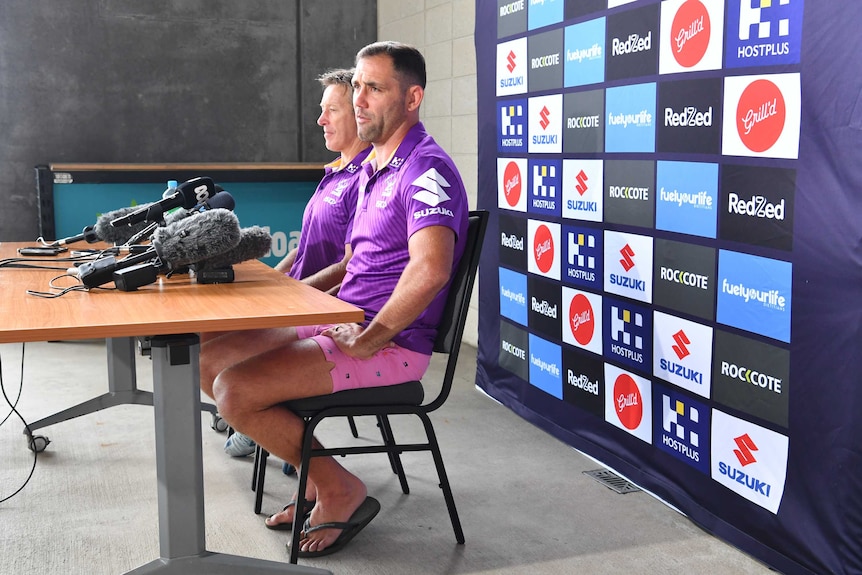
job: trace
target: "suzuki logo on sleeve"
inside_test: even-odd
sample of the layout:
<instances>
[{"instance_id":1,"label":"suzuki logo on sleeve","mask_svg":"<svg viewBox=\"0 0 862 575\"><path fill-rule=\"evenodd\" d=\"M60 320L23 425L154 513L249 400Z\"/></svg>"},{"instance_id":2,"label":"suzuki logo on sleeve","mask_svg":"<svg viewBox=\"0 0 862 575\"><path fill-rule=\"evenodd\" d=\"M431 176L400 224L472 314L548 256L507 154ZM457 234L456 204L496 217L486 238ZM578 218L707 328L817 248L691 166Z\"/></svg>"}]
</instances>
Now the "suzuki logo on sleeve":
<instances>
[{"instance_id":1,"label":"suzuki logo on sleeve","mask_svg":"<svg viewBox=\"0 0 862 575\"><path fill-rule=\"evenodd\" d=\"M623 267L626 272L630 271L636 264L632 258L636 255L634 251L628 243L619 251L623 258L619 262Z\"/></svg>"},{"instance_id":2,"label":"suzuki logo on sleeve","mask_svg":"<svg viewBox=\"0 0 862 575\"><path fill-rule=\"evenodd\" d=\"M739 449L732 450L743 467L757 461L752 452L758 450L758 448L754 442L747 433L734 439Z\"/></svg>"},{"instance_id":3,"label":"suzuki logo on sleeve","mask_svg":"<svg viewBox=\"0 0 862 575\"><path fill-rule=\"evenodd\" d=\"M411 185L424 188L414 194L413 198L426 204L433 207L441 203L451 199L444 190L444 188L449 188L450 184L436 169L431 168L413 181Z\"/></svg>"},{"instance_id":4,"label":"suzuki logo on sleeve","mask_svg":"<svg viewBox=\"0 0 862 575\"><path fill-rule=\"evenodd\" d=\"M691 343L691 342L683 330L680 330L672 336L675 343L672 348L680 360L691 354L686 346Z\"/></svg>"}]
</instances>

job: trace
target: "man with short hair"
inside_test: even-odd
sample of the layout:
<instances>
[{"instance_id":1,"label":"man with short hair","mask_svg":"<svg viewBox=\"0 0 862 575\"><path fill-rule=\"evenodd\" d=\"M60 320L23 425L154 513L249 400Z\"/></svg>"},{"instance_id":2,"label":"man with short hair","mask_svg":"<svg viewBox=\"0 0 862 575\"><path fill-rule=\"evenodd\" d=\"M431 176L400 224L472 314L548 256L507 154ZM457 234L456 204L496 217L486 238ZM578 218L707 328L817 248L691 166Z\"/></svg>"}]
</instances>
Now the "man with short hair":
<instances>
[{"instance_id":1,"label":"man with short hair","mask_svg":"<svg viewBox=\"0 0 862 575\"><path fill-rule=\"evenodd\" d=\"M335 69L324 73L318 79L324 89L320 104L321 111L316 123L323 128L326 149L340 154L338 158L326 165L324 175L306 206L303 216L299 243L274 268L323 291L337 287L344 275L352 250L349 243L358 194L358 177L361 165L371 151L370 144L359 139L352 104L352 69ZM243 457L255 452L255 442L243 433L235 432L225 440L224 451L234 457Z\"/></svg>"},{"instance_id":2,"label":"man with short hair","mask_svg":"<svg viewBox=\"0 0 862 575\"><path fill-rule=\"evenodd\" d=\"M351 240L353 251L338 297L365 310L363 323L234 332L205 341L201 348L201 388L212 393L223 417L234 427L257 441L264 449L295 465L299 462L304 427L301 419L281 404L286 401L360 387L392 385L421 378L428 366L451 279L465 249L468 208L463 182L451 158L429 136L418 118L425 87L425 61L418 49L396 42L378 42L365 47L357 55L353 83L353 104L360 139L374 145L360 176L359 198ZM339 550L379 512L379 502L368 496L365 484L331 457L317 457L310 462L307 500L317 502L308 514L300 543L299 557L315 557ZM286 509L283 520L296 513L305 516L304 510Z\"/></svg>"}]
</instances>

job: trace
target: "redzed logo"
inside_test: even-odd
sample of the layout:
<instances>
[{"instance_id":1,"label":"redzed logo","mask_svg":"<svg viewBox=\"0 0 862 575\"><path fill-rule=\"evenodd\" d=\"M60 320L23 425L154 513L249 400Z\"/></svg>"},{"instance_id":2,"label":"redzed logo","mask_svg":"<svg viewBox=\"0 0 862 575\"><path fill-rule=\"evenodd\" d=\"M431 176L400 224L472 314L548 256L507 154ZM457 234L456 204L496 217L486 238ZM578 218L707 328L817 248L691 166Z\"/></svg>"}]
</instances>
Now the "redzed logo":
<instances>
[{"instance_id":1,"label":"redzed logo","mask_svg":"<svg viewBox=\"0 0 862 575\"><path fill-rule=\"evenodd\" d=\"M516 54L511 50L507 56L507 69L510 73L513 72L516 67L516 60L515 62Z\"/></svg>"},{"instance_id":2,"label":"redzed logo","mask_svg":"<svg viewBox=\"0 0 862 575\"><path fill-rule=\"evenodd\" d=\"M769 149L777 142L783 131L785 125L786 109L784 97L780 89L771 81L764 79L758 79L748 85L742 93L737 107L736 118L737 130L742 143L749 149L755 152L762 152Z\"/></svg>"},{"instance_id":3,"label":"redzed logo","mask_svg":"<svg viewBox=\"0 0 862 575\"><path fill-rule=\"evenodd\" d=\"M541 118L540 122L539 122L542 129L546 129L550 123L549 116L550 112L546 106L543 106L539 114Z\"/></svg>"},{"instance_id":4,"label":"redzed logo","mask_svg":"<svg viewBox=\"0 0 862 575\"><path fill-rule=\"evenodd\" d=\"M516 162L509 162L505 168L503 180L505 198L510 207L516 207L521 197L522 181L520 170Z\"/></svg>"},{"instance_id":5,"label":"redzed logo","mask_svg":"<svg viewBox=\"0 0 862 575\"><path fill-rule=\"evenodd\" d=\"M628 243L619 251L623 258L619 262L623 267L626 272L630 271L636 264L632 258L636 255L634 251Z\"/></svg>"},{"instance_id":6,"label":"redzed logo","mask_svg":"<svg viewBox=\"0 0 862 575\"><path fill-rule=\"evenodd\" d=\"M739 449L732 450L743 467L757 461L752 452L758 450L758 448L754 442L747 433L734 439Z\"/></svg>"},{"instance_id":7,"label":"redzed logo","mask_svg":"<svg viewBox=\"0 0 862 575\"><path fill-rule=\"evenodd\" d=\"M672 347L678 358L682 359L691 354L686 346L691 343L689 339L682 329L672 336L676 344L672 346Z\"/></svg>"},{"instance_id":8,"label":"redzed logo","mask_svg":"<svg viewBox=\"0 0 862 575\"><path fill-rule=\"evenodd\" d=\"M581 345L586 346L592 340L595 328L595 324L592 307L587 297L582 294L577 294L571 301L569 312L570 326L572 334L577 342Z\"/></svg>"},{"instance_id":9,"label":"redzed logo","mask_svg":"<svg viewBox=\"0 0 862 575\"><path fill-rule=\"evenodd\" d=\"M554 258L554 245L553 238L550 231L547 226L541 225L536 230L534 238L534 253L536 265L542 273L548 273L553 264Z\"/></svg>"},{"instance_id":10,"label":"redzed logo","mask_svg":"<svg viewBox=\"0 0 862 575\"><path fill-rule=\"evenodd\" d=\"M638 386L632 377L624 373L618 376L614 384L614 389L613 394L617 416L624 427L630 430L636 429L641 423L643 416L643 407L641 394Z\"/></svg>"},{"instance_id":11,"label":"redzed logo","mask_svg":"<svg viewBox=\"0 0 862 575\"><path fill-rule=\"evenodd\" d=\"M698 0L688 0L680 6L673 20L670 37L672 54L679 65L688 68L697 65L705 54L709 44L711 28L709 15L703 4Z\"/></svg>"},{"instance_id":12,"label":"redzed logo","mask_svg":"<svg viewBox=\"0 0 862 575\"><path fill-rule=\"evenodd\" d=\"M589 189L586 183L589 179L586 173L582 170L580 170L576 177L578 183L575 187L577 192L582 196Z\"/></svg>"}]
</instances>

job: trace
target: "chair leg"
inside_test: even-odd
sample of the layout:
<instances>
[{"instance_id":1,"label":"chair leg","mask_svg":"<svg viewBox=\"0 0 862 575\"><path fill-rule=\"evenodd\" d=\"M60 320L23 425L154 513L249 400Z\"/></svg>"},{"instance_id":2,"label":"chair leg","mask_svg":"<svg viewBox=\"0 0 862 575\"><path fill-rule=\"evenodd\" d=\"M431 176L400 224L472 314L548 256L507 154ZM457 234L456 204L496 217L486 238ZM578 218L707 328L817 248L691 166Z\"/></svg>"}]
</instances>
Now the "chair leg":
<instances>
[{"instance_id":1,"label":"chair leg","mask_svg":"<svg viewBox=\"0 0 862 575\"><path fill-rule=\"evenodd\" d=\"M306 503L305 494L307 489L309 464L313 447L313 426L311 429L307 424L304 435L299 468L297 470L298 480L294 522L289 550L289 562L292 564L297 564L300 539L302 528L302 515L297 511L305 508Z\"/></svg>"},{"instance_id":2,"label":"chair leg","mask_svg":"<svg viewBox=\"0 0 862 575\"><path fill-rule=\"evenodd\" d=\"M449 513L456 539L459 544L464 544L465 540L462 528L451 489L442 459L442 456L431 421L426 414L417 414L422 419L426 432L428 440L437 470L440 484Z\"/></svg>"},{"instance_id":3,"label":"chair leg","mask_svg":"<svg viewBox=\"0 0 862 575\"><path fill-rule=\"evenodd\" d=\"M255 492L255 500L254 511L257 515L261 512L267 459L269 454L268 451L256 445L255 458L255 463L252 483L252 487Z\"/></svg>"},{"instance_id":4,"label":"chair leg","mask_svg":"<svg viewBox=\"0 0 862 575\"><path fill-rule=\"evenodd\" d=\"M358 431L356 426L355 421L353 416L348 416L348 421L351 432L354 438L358 438Z\"/></svg>"},{"instance_id":5,"label":"chair leg","mask_svg":"<svg viewBox=\"0 0 862 575\"><path fill-rule=\"evenodd\" d=\"M397 446L394 439L394 435L387 415L378 415L377 417L383 441L388 448L388 454L392 470L399 478L403 494L409 494L409 487L400 458L400 453L395 449Z\"/></svg>"}]
</instances>

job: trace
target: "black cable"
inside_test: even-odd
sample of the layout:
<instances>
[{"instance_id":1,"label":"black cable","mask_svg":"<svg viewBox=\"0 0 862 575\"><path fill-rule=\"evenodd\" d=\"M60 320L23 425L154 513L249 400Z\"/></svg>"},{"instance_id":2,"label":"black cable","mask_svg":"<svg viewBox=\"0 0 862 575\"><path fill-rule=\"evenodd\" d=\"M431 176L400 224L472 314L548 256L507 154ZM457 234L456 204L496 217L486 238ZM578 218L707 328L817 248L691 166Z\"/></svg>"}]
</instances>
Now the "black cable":
<instances>
[{"instance_id":1,"label":"black cable","mask_svg":"<svg viewBox=\"0 0 862 575\"><path fill-rule=\"evenodd\" d=\"M32 435L28 423L16 409L17 401L13 404L7 396L3 380L2 371L2 355L0 355L0 391L11 409L10 413L3 421L5 422L13 412L19 418L24 425L28 436L32 443ZM33 476L38 458L38 452L31 443L31 450L33 453L33 463L27 477L21 485L13 492L9 495L0 499L0 504L10 499L22 491ZM22 357L19 393L20 398L20 391L23 387L23 381L24 375L23 371L24 361L24 352L25 346L22 342L22 350L21 355Z\"/></svg>"}]
</instances>

